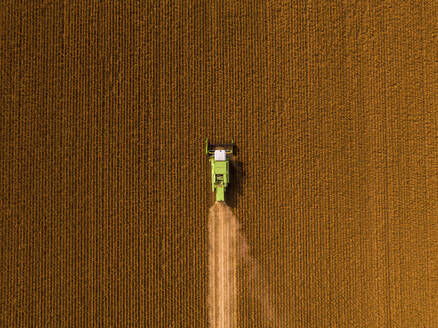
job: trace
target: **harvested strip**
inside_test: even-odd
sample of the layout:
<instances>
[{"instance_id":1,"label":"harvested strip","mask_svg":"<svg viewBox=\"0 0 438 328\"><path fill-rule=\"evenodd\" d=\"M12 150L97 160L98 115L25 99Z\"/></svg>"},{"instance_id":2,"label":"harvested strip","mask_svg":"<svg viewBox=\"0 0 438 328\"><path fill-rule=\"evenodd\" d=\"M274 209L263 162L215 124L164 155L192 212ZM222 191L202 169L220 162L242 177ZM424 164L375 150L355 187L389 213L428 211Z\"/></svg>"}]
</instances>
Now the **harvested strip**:
<instances>
[{"instance_id":1,"label":"harvested strip","mask_svg":"<svg viewBox=\"0 0 438 328\"><path fill-rule=\"evenodd\" d=\"M223 203L216 202L210 210L209 217L209 286L209 309L210 327L215 328L233 328L237 327L237 263L238 257L237 250L238 226L237 222L231 210Z\"/></svg>"}]
</instances>

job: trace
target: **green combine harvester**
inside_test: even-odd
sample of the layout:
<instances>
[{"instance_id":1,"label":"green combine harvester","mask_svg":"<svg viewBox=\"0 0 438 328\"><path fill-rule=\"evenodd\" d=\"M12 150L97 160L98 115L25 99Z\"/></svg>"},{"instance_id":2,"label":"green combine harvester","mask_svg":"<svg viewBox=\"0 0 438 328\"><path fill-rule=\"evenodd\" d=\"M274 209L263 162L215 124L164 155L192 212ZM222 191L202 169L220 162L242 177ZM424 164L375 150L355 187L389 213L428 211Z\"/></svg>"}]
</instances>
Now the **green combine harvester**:
<instances>
[{"instance_id":1,"label":"green combine harvester","mask_svg":"<svg viewBox=\"0 0 438 328\"><path fill-rule=\"evenodd\" d=\"M216 193L216 200L221 202L225 201L225 191L227 187L230 180L229 167L229 158L234 152L234 140L229 144L210 144L208 138L206 141L206 153L209 157L211 163L212 175L212 191Z\"/></svg>"}]
</instances>

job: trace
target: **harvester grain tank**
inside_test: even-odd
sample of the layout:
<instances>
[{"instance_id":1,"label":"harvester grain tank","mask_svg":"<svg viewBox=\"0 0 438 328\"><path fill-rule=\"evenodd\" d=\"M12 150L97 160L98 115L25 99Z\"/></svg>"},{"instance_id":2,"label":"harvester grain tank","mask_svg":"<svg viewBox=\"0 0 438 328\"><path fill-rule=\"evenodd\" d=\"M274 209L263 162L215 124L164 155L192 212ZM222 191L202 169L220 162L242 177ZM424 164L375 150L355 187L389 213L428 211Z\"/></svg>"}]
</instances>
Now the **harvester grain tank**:
<instances>
[{"instance_id":1,"label":"harvester grain tank","mask_svg":"<svg viewBox=\"0 0 438 328\"><path fill-rule=\"evenodd\" d=\"M216 193L216 201L225 201L225 191L227 187L230 180L230 169L229 158L233 155L234 149L234 141L228 144L210 144L207 138L206 143L206 153L209 157L211 165L212 179L212 191Z\"/></svg>"}]
</instances>

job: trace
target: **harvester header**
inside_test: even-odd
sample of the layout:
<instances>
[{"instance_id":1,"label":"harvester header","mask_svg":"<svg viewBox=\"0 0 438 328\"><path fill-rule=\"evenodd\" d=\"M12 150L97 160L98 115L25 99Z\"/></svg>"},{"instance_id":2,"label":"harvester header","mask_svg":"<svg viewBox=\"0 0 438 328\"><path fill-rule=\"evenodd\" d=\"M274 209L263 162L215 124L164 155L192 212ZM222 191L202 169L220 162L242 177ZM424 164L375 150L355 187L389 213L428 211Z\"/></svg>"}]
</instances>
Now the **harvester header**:
<instances>
[{"instance_id":1,"label":"harvester header","mask_svg":"<svg viewBox=\"0 0 438 328\"><path fill-rule=\"evenodd\" d=\"M212 174L212 191L216 193L216 201L225 201L225 191L228 184L230 180L229 167L229 158L234 152L234 140L231 141L231 143L223 144L210 144L207 137L206 144L206 153L209 158L211 164Z\"/></svg>"}]
</instances>

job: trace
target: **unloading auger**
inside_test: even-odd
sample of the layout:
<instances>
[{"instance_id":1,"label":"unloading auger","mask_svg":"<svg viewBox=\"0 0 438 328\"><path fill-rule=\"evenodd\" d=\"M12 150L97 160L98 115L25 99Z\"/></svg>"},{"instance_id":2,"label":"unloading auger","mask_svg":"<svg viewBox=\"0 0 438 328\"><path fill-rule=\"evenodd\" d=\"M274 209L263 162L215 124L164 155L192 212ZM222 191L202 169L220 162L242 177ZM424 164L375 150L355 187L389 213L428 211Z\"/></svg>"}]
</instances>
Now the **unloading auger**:
<instances>
[{"instance_id":1,"label":"unloading auger","mask_svg":"<svg viewBox=\"0 0 438 328\"><path fill-rule=\"evenodd\" d=\"M206 144L206 153L209 157L211 163L212 181L212 191L216 193L216 201L225 201L225 191L228 185L230 178L229 158L234 152L234 140L228 144L210 144L207 137Z\"/></svg>"}]
</instances>

